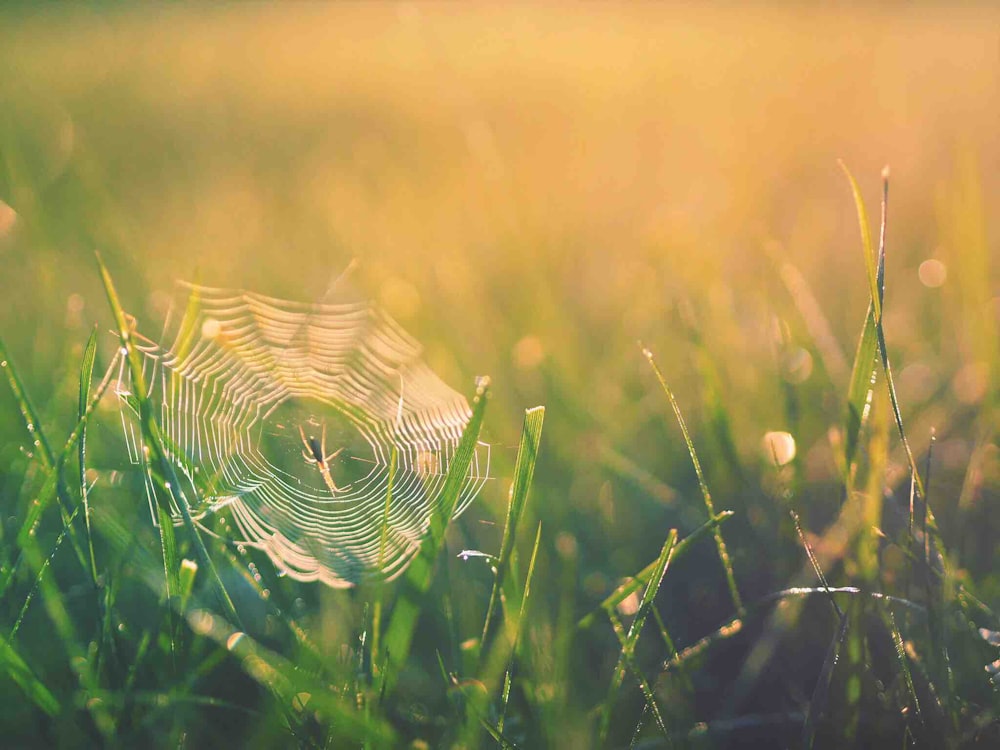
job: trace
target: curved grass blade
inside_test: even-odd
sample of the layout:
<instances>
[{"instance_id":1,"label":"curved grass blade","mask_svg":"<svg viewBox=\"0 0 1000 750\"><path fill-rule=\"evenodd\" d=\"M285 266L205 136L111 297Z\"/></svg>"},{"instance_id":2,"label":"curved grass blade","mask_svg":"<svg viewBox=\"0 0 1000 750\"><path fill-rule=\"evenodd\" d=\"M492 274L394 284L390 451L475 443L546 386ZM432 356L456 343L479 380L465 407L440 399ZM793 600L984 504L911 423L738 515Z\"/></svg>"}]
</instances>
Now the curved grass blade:
<instances>
[{"instance_id":1,"label":"curved grass blade","mask_svg":"<svg viewBox=\"0 0 1000 750\"><path fill-rule=\"evenodd\" d=\"M696 473L699 485L710 520L716 516L711 495L707 486L695 448L678 403L656 363L652 352L644 347L643 352L654 372L670 403L683 436ZM716 525L712 530L721 563L724 569L733 604L738 613L742 613L743 606L736 582L733 567L720 529Z\"/></svg>"},{"instance_id":2,"label":"curved grass blade","mask_svg":"<svg viewBox=\"0 0 1000 750\"><path fill-rule=\"evenodd\" d=\"M513 565L512 556L516 540L516 531L525 507L528 494L532 481L539 448L545 412L543 405L525 411L520 442L514 468L514 477L510 492L510 498L493 585L480 641L480 647L484 646L488 634L492 616L500 595L505 578Z\"/></svg>"},{"instance_id":3,"label":"curved grass blade","mask_svg":"<svg viewBox=\"0 0 1000 750\"><path fill-rule=\"evenodd\" d=\"M882 316L881 303L882 299L879 290L879 274L876 268L877 261L866 206L859 187L855 179L843 161L838 161L848 180L854 197L858 218L871 297L873 304L875 321L879 322Z\"/></svg>"}]
</instances>

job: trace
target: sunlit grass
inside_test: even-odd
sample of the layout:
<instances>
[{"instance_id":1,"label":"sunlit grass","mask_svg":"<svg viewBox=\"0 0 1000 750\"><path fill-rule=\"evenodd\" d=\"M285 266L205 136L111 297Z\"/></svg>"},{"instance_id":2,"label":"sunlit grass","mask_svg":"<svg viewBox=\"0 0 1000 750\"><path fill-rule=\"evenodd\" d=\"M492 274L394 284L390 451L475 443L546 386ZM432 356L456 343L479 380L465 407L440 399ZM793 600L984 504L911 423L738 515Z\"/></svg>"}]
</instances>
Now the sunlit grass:
<instances>
[{"instance_id":1,"label":"sunlit grass","mask_svg":"<svg viewBox=\"0 0 1000 750\"><path fill-rule=\"evenodd\" d=\"M407 5L4 12L0 21L0 193L0 361L0 621L0 726L13 744L590 747L695 744L958 746L997 741L997 696L985 667L997 654L976 630L1000 631L996 541L998 349L995 236L1000 70L996 65L996 11L989 8L825 11L641 8L448 9ZM493 445L492 477L479 501L455 522L442 510L414 567L397 581L340 592L283 578L264 554L148 518L142 475L126 458L113 389L128 311L148 334L162 326L168 293L178 276L313 303L346 268L349 283L383 306L423 343L432 369L472 400L474 375L490 374L471 429ZM146 410L153 482L170 481L171 464L156 457L156 414ZM878 172L893 164L893 202L877 230ZM637 341L656 355L654 372Z\"/></svg>"}]
</instances>

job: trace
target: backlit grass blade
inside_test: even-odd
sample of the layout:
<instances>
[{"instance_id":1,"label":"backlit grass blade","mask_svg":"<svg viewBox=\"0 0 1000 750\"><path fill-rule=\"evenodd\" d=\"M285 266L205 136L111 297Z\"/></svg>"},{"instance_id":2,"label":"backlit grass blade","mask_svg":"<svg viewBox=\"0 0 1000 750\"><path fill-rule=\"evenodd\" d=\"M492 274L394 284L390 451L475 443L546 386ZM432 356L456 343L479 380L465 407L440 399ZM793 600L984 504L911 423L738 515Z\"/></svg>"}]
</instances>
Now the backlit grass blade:
<instances>
[{"instance_id":1,"label":"backlit grass blade","mask_svg":"<svg viewBox=\"0 0 1000 750\"><path fill-rule=\"evenodd\" d=\"M600 730L601 743L606 741L615 698L624 680L626 664L633 663L635 650L645 621L652 607L655 597L658 592L677 542L677 531L673 528L669 533L657 559L653 573L641 599L640 604L630 628L621 645L621 652L613 673L608 695L603 709Z\"/></svg>"},{"instance_id":2,"label":"backlit grass blade","mask_svg":"<svg viewBox=\"0 0 1000 750\"><path fill-rule=\"evenodd\" d=\"M923 498L926 494L915 459L905 432L886 344L883 322L879 317L876 328L878 347L883 369L886 379L892 410L898 433L906 454L917 493ZM883 301L884 289L885 255L885 245L887 221L888 167L883 172L883 191L877 275L878 283L877 287L879 304Z\"/></svg>"},{"instance_id":3,"label":"backlit grass blade","mask_svg":"<svg viewBox=\"0 0 1000 750\"><path fill-rule=\"evenodd\" d=\"M652 352L648 349L642 349L669 401L673 410L684 439L695 470L700 490L710 519L716 516L712 499L706 482L690 435L678 403L656 363ZM733 567L720 529L716 525L712 530L721 564L724 569L733 604L738 613L743 612L743 606L736 582Z\"/></svg>"},{"instance_id":4,"label":"backlit grass blade","mask_svg":"<svg viewBox=\"0 0 1000 750\"><path fill-rule=\"evenodd\" d=\"M131 331L110 275L99 254L95 254L109 303L112 309L132 378L132 386L140 411L140 422L145 444L150 452L148 468L158 468L170 486L172 494L181 512L184 524L192 539L200 564L204 567L215 587L220 602L227 616L234 623L239 624L240 620L232 601L206 548L192 517L189 504L185 496L173 465L164 453L161 440L159 427L149 400L143 375L141 357L133 345ZM177 579L179 568L172 524L169 512L161 503L157 503L160 535L165 568L168 596L174 596L178 590Z\"/></svg>"},{"instance_id":5,"label":"backlit grass blade","mask_svg":"<svg viewBox=\"0 0 1000 750\"><path fill-rule=\"evenodd\" d=\"M95 325L88 340L85 350L81 368L78 407L78 417L83 423L78 444L78 456L81 498L83 509L89 559L93 578L97 580L98 574L92 536L86 470L86 425L85 416L87 415L91 384L96 356L97 328Z\"/></svg>"},{"instance_id":6,"label":"backlit grass blade","mask_svg":"<svg viewBox=\"0 0 1000 750\"><path fill-rule=\"evenodd\" d=\"M861 430L867 420L870 409L875 377L876 359L878 348L874 306L870 303L855 355L847 398L847 413L845 421L845 463L844 468L846 481L850 479L858 448Z\"/></svg>"},{"instance_id":7,"label":"backlit grass blade","mask_svg":"<svg viewBox=\"0 0 1000 750\"><path fill-rule=\"evenodd\" d=\"M525 506L529 490L532 483L544 419L545 409L541 406L525 411L520 443L515 463L513 483L510 492L510 498L493 585L480 641L481 648L485 643L493 613L499 598L505 576L510 572L518 525Z\"/></svg>"},{"instance_id":8,"label":"backlit grass blade","mask_svg":"<svg viewBox=\"0 0 1000 750\"><path fill-rule=\"evenodd\" d=\"M652 578L656 569L657 560L655 560L604 599L599 606L580 619L577 624L577 628L584 629L590 627L598 615L604 612L613 612L622 601L648 583ZM698 541L734 515L732 511L722 511L679 542L673 551L672 560L677 561L687 553L694 543Z\"/></svg>"},{"instance_id":9,"label":"backlit grass blade","mask_svg":"<svg viewBox=\"0 0 1000 750\"><path fill-rule=\"evenodd\" d=\"M844 162L840 161L839 165L844 172L850 184L855 202L861 236L867 274L869 282L870 294L873 304L874 318L876 322L880 321L882 316L881 303L881 296L879 292L879 275L876 268L877 260L866 207L858 184Z\"/></svg>"},{"instance_id":10,"label":"backlit grass blade","mask_svg":"<svg viewBox=\"0 0 1000 750\"><path fill-rule=\"evenodd\" d=\"M472 408L472 414L453 457L440 497L441 502L431 515L428 529L418 552L402 578L400 596L396 603L383 641L387 662L386 679L388 690L408 658L415 627L424 605L423 599L431 581L434 563L442 546L446 530L451 520L476 447L490 393L488 378L480 381Z\"/></svg>"}]
</instances>

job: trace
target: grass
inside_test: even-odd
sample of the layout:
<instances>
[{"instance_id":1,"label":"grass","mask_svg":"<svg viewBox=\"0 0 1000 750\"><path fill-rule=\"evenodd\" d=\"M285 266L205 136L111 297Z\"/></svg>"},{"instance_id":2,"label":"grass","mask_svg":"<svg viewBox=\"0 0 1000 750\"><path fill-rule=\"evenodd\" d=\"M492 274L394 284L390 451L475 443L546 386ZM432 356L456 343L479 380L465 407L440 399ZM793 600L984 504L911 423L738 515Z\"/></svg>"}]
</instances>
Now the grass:
<instances>
[{"instance_id":1,"label":"grass","mask_svg":"<svg viewBox=\"0 0 1000 750\"><path fill-rule=\"evenodd\" d=\"M815 20L775 11L760 21L707 12L589 10L577 26L554 10L533 10L521 27L503 10L317 10L306 25L261 8L158 16L102 11L66 26L20 11L0 34L0 59L47 96L0 87L17 105L0 114L0 232L10 311L0 314L0 621L0 728L10 746L487 747L993 747L1000 739L1000 699L986 666L996 659L1000 582L997 571L996 329L991 204L992 130L991 68L975 63L986 26L979 17L919 15L891 24L875 11L827 18L825 43L804 42ZM148 489L180 488L134 346L134 330L153 337L163 318L162 291L178 275L309 301L347 266L353 282L416 333L434 370L455 386L481 370L469 423L419 553L400 578L340 591L283 577L264 553L206 532L191 517L203 498L175 493L154 526L146 513ZM965 66L926 71L906 129L868 92L910 91L911 46ZM148 454L136 468L125 454L113 384L127 368ZM491 478L475 505L452 519L462 480L478 439L492 443ZM877 227L864 200L885 150L895 166L892 213L884 174ZM929 257L948 268L943 287L916 283ZM972 146L937 151L948 127L967 134ZM782 457L762 435L788 432L796 453ZM842 69L845 51L869 44L881 53ZM101 48L116 51L100 71L75 64ZM793 86L785 54L801 59L809 85ZM235 66L248 40L271 53ZM382 525L383 548L395 492L390 478ZM372 44L348 48L343 29L354 29ZM672 179L654 178L660 153Z\"/></svg>"}]
</instances>

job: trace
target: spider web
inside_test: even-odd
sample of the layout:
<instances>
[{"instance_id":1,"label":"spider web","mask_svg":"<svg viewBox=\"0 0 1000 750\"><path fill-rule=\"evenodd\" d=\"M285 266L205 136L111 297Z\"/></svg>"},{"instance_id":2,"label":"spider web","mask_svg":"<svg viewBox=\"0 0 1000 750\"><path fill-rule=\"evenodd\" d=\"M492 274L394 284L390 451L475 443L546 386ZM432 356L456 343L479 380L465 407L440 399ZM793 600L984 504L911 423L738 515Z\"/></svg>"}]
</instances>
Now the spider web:
<instances>
[{"instance_id":1,"label":"spider web","mask_svg":"<svg viewBox=\"0 0 1000 750\"><path fill-rule=\"evenodd\" d=\"M445 476L471 411L465 398L442 382L421 359L422 347L385 313L371 303L300 304L243 291L204 287L180 282L178 287L188 295L186 309L173 324L169 315L161 345L136 336L151 401L157 411L166 454L186 488L159 487L146 470L146 490L154 525L158 498L166 503L176 524L183 522L174 493L199 499L191 513L204 529L210 516L226 514L232 519L234 541L264 550L278 569L299 580L320 580L333 587L347 587L369 578L391 579L401 573L417 551L434 509L441 503ZM118 381L123 429L131 462L144 466L147 460L128 368L121 362ZM480 441L458 497L456 516L470 504L488 478L490 448Z\"/></svg>"}]
</instances>

